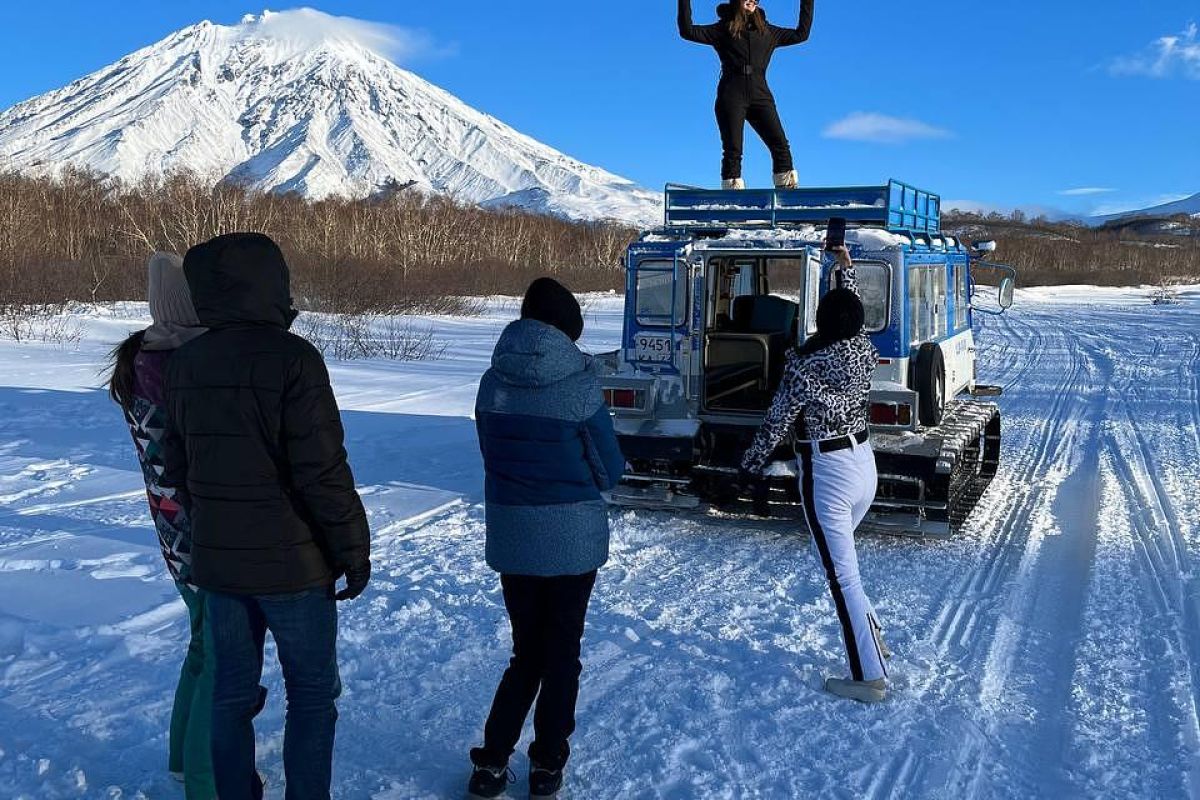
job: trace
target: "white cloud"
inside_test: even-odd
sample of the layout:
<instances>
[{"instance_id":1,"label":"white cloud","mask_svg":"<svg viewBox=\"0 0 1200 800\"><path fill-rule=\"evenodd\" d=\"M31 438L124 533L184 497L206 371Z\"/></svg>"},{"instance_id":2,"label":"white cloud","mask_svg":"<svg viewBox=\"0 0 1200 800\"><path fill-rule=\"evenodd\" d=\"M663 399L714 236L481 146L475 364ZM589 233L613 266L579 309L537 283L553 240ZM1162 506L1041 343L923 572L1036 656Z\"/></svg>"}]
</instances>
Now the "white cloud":
<instances>
[{"instance_id":1,"label":"white cloud","mask_svg":"<svg viewBox=\"0 0 1200 800\"><path fill-rule=\"evenodd\" d=\"M1200 80L1200 26L1193 22L1187 25L1181 34L1160 37L1138 54L1117 58L1108 65L1110 73L1116 75L1132 75L1156 78L1168 78L1180 75L1191 80Z\"/></svg>"},{"instance_id":2,"label":"white cloud","mask_svg":"<svg viewBox=\"0 0 1200 800\"><path fill-rule=\"evenodd\" d=\"M953 136L951 132L914 119L896 117L870 112L855 112L827 126L823 132L825 138L855 141L896 144L916 140L949 138Z\"/></svg>"},{"instance_id":3,"label":"white cloud","mask_svg":"<svg viewBox=\"0 0 1200 800\"><path fill-rule=\"evenodd\" d=\"M259 15L246 15L238 27L239 36L251 39L270 39L292 49L307 50L320 45L342 42L358 45L398 63L410 62L418 58L444 54L448 51L438 47L427 33L394 25L332 15L310 8L305 7L277 12L265 11Z\"/></svg>"},{"instance_id":4,"label":"white cloud","mask_svg":"<svg viewBox=\"0 0 1200 800\"><path fill-rule=\"evenodd\" d=\"M1059 191L1057 194L1061 196L1077 197L1080 196L1088 196L1111 193L1118 191L1114 188L1096 187L1081 187L1069 189Z\"/></svg>"}]
</instances>

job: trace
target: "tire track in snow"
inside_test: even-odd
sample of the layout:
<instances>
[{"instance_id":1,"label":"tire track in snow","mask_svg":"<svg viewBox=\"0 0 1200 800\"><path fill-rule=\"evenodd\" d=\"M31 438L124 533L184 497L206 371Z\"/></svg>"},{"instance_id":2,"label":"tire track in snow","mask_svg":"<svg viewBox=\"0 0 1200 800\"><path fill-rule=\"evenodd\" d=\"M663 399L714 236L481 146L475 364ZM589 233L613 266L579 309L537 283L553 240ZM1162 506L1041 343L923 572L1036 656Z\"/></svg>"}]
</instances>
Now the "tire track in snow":
<instances>
[{"instance_id":1,"label":"tire track in snow","mask_svg":"<svg viewBox=\"0 0 1200 800\"><path fill-rule=\"evenodd\" d=\"M1043 365L1048 352L1063 352L1069 361L1049 387L1050 408L1044 410L1036 405L1044 393L1036 391L1021 404L1032 406L1023 416L1035 416L1038 422L1021 438L1007 437L1002 473L972 517L986 551L946 590L926 642L933 649L932 669L922 679L907 717L918 718L929 704L944 706L941 723L947 735L899 752L886 763L868 785L864 796L875 798L903 797L937 790L962 791L981 780L990 755L1002 748L996 732L975 710L981 692L991 685L993 693L1006 685L1014 649L1023 642L1019 628L1002 644L990 633L1005 619L1020 619L1017 609L1001 607L1025 593L1036 578L1040 541L1029 541L1033 519L1049 513L1054 497L1045 493L1041 481L1051 472L1067 473L1071 439L1062 433L1069 428L1090 363L1075 342L1051 320L1026 320L1003 316L1005 343L1016 342L1015 352L1023 353L1022 363L1001 372L1010 386L1018 385ZM1005 419L1010 420L1017 409L1005 407ZM934 674L948 668L949 674Z\"/></svg>"},{"instance_id":2,"label":"tire track in snow","mask_svg":"<svg viewBox=\"0 0 1200 800\"><path fill-rule=\"evenodd\" d=\"M996 612L990 638L976 634L972 657L976 659L986 646L976 698L974 686L964 699L981 707L975 725L967 726L957 762L969 768L956 778L967 778L965 796L993 795L1001 785L1010 791L1058 793L1070 784L1064 772L1064 741L1069 738L1069 721L1060 712L1070 701L1070 671L1046 666L1072 664L1080 637L1075 632L1083 615L1091 566L1094 559L1099 500L1096 479L1098 451L1088 445L1103 416L1103 395L1094 390L1105 385L1111 370L1064 330L1062 337L1073 365L1057 392L1056 402L1043 428L1035 464L1023 481L1019 511L1005 524L1014 546L1022 538L1018 566L1010 576L993 570L987 591L1003 602ZM1022 785L1030 776L1021 767L1041 762L1032 777L1036 785ZM1085 399L1090 387L1095 399Z\"/></svg>"},{"instance_id":3,"label":"tire track in snow","mask_svg":"<svg viewBox=\"0 0 1200 800\"><path fill-rule=\"evenodd\" d=\"M1153 598L1146 617L1157 628L1152 635L1168 643L1167 659L1150 662L1159 686L1172 689L1177 719L1176 731L1181 748L1186 786L1189 795L1200 798L1200 709L1196 706L1200 687L1200 600L1196 593L1197 577L1187 541L1183 538L1181 521L1162 478L1163 468L1128 400L1134 393L1132 379L1117 392L1119 413L1104 437L1120 476L1126 516L1135 535L1135 546L1145 590L1139 597ZM1193 347L1188 366L1194 376L1200 366L1200 353L1193 333ZM1192 452L1192 464L1200 458L1200 446ZM1192 403L1192 420L1200 413ZM1196 390L1194 381L1187 389L1189 395Z\"/></svg>"},{"instance_id":4,"label":"tire track in snow","mask_svg":"<svg viewBox=\"0 0 1200 800\"><path fill-rule=\"evenodd\" d=\"M1036 443L1024 458L1017 458L1004 484L1011 492L989 505L986 516L976 516L974 521L986 530L993 527L988 554L978 568L963 575L962 579L946 593L946 598L968 598L962 601L948 600L933 626L930 642L936 649L943 652L955 644L961 644L964 636L973 625L978 608L978 600L990 598L1021 555L1021 551L1010 546L1015 538L1023 532L1033 512L1038 487L1033 486L1034 479L1043 474L1062 449L1062 442L1055 439L1066 420L1071 389L1076 386L1081 366L1075 352L1070 349L1071 365L1061 382L1054 387L1052 407L1029 437ZM1027 360L1036 364L1036 356Z\"/></svg>"},{"instance_id":5,"label":"tire track in snow","mask_svg":"<svg viewBox=\"0 0 1200 800\"><path fill-rule=\"evenodd\" d=\"M978 747L972 742L960 755L960 762L975 765L967 796L994 795L997 787L1052 796L1069 794L1074 781L1068 754L1074 724L1068 713L1074 672L1097 545L1100 503L1098 431L1103 423L1114 365L1106 354L1089 345L1084 337L1066 335L1076 366L1073 378L1063 394L1067 415L1060 415L1054 436L1059 437L1053 458L1030 478L1036 493L1028 497L1022 528L1028 527L1021 563L1005 593L1005 601L984 664L979 696L986 741L992 745L986 756L967 763L962 757L977 755Z\"/></svg>"}]
</instances>

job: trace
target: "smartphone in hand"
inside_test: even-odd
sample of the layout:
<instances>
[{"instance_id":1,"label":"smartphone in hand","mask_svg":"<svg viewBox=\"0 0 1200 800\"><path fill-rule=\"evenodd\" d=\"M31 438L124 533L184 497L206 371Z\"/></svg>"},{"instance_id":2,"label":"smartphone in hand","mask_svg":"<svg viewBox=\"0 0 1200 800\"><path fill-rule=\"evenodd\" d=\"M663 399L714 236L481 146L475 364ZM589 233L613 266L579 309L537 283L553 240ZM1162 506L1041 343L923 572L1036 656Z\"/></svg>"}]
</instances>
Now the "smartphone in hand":
<instances>
[{"instance_id":1,"label":"smartphone in hand","mask_svg":"<svg viewBox=\"0 0 1200 800\"><path fill-rule=\"evenodd\" d=\"M847 219L839 217L832 217L828 222L825 246L825 250L833 250L845 246L845 236Z\"/></svg>"}]
</instances>

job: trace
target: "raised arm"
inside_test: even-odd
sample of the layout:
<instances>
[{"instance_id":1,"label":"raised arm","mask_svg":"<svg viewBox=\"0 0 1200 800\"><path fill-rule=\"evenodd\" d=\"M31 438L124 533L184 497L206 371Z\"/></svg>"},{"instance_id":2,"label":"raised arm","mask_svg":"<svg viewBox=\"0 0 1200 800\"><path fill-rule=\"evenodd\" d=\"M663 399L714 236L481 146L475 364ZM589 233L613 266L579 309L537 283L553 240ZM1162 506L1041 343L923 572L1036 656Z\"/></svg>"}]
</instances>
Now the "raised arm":
<instances>
[{"instance_id":1,"label":"raised arm","mask_svg":"<svg viewBox=\"0 0 1200 800\"><path fill-rule=\"evenodd\" d=\"M715 44L719 31L719 24L694 26L692 18L691 0L678 0L678 24L680 36L685 40L707 45Z\"/></svg>"},{"instance_id":2,"label":"raised arm","mask_svg":"<svg viewBox=\"0 0 1200 800\"><path fill-rule=\"evenodd\" d=\"M803 409L809 382L805 359L793 356L789 358L780 387L752 444L743 457L741 467L752 474L760 474L773 452L783 440L792 425Z\"/></svg>"},{"instance_id":3,"label":"raised arm","mask_svg":"<svg viewBox=\"0 0 1200 800\"><path fill-rule=\"evenodd\" d=\"M836 259L836 264L834 272L835 288L848 288L861 298L860 292L855 269L852 259L847 248L843 247L833 252Z\"/></svg>"},{"instance_id":4,"label":"raised arm","mask_svg":"<svg viewBox=\"0 0 1200 800\"><path fill-rule=\"evenodd\" d=\"M797 25L794 29L771 26L771 30L775 37L776 45L780 47L796 45L807 41L810 35L814 16L814 0L802 0L799 18Z\"/></svg>"}]
</instances>

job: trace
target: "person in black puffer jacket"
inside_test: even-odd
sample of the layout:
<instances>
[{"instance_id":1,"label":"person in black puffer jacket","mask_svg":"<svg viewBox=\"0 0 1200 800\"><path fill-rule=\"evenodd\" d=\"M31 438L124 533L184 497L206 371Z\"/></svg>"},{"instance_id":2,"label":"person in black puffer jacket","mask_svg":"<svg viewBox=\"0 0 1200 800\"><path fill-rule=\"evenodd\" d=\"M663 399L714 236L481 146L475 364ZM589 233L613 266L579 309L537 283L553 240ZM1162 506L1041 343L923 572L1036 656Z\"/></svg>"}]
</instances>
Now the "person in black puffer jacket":
<instances>
[{"instance_id":1,"label":"person in black puffer jacket","mask_svg":"<svg viewBox=\"0 0 1200 800\"><path fill-rule=\"evenodd\" d=\"M716 103L716 114L723 146L722 177L724 189L740 189L746 187L742 178L744 126L747 121L764 141L772 155L775 187L796 188L797 182L790 146L783 129L766 74L775 49L807 42L813 22L815 0L803 0L796 28L785 28L769 24L757 0L737 0L719 5L717 11L720 22L708 25L693 25L690 0L678 0L678 26L681 37L689 41L712 46L717 51L722 67Z\"/></svg>"},{"instance_id":2,"label":"person in black puffer jacket","mask_svg":"<svg viewBox=\"0 0 1200 800\"><path fill-rule=\"evenodd\" d=\"M231 234L194 247L186 254L184 269L198 317L209 332L180 348L169 362L166 383L169 446L162 484L178 489L192 520L192 581L205 591L216 660L211 753L218 794L224 800L258 800L263 792L254 764L253 717L262 703L258 688L266 630L275 638L289 697L283 757L289 798L328 798L339 681L336 660L335 581L344 575L348 584L336 599L353 599L365 589L370 575L368 524L343 447L343 428L322 357L314 347L288 330L296 315L291 304L288 269L277 244L261 234Z\"/></svg>"}]
</instances>

